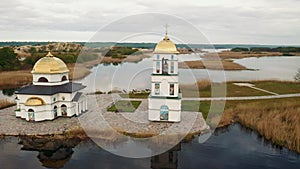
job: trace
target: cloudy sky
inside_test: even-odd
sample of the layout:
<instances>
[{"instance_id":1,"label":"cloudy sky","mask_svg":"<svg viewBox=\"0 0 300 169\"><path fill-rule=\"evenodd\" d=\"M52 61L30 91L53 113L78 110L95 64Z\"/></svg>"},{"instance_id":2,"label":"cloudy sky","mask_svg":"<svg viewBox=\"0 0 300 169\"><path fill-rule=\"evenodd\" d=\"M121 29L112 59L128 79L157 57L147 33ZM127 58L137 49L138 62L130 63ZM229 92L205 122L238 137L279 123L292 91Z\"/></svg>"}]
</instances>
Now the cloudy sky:
<instances>
[{"instance_id":1,"label":"cloudy sky","mask_svg":"<svg viewBox=\"0 0 300 169\"><path fill-rule=\"evenodd\" d=\"M158 27L163 34L163 23L170 23L169 34L186 35L186 41L193 42L200 42L192 39L189 27L195 28L205 36L209 42L216 43L234 43L257 44L293 44L300 45L300 0L190 0L186 1L178 0L131 0L129 1L121 0L49 0L45 1L37 0L1 0L0 13L0 41L90 41L97 33L101 32L97 41L118 41L124 32L131 32L125 36L139 32L142 28L146 33L154 29L156 33ZM122 41L139 41L152 42L157 39L145 35L138 38L129 38ZM170 17L160 17L159 14L167 15ZM181 29L184 25L190 25ZM182 20L177 22L173 20ZM131 20L135 18L135 22Z\"/></svg>"}]
</instances>

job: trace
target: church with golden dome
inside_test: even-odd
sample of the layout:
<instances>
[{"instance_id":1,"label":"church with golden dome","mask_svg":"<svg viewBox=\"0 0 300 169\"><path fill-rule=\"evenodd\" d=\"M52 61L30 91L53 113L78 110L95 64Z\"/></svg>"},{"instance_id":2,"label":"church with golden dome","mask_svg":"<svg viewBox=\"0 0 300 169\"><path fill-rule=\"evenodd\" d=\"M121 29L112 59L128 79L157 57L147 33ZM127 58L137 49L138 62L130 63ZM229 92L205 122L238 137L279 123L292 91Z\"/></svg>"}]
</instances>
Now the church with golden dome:
<instances>
[{"instance_id":1,"label":"church with golden dome","mask_svg":"<svg viewBox=\"0 0 300 169\"><path fill-rule=\"evenodd\" d=\"M50 51L46 56L38 60L35 64L31 72L33 77L33 84L28 86L23 87L16 91L17 110L15 110L16 116L29 121L36 121L53 120L59 117L68 117L77 116L87 111L87 101L86 97L83 93L82 90L86 87L79 83L73 83L69 81L69 71L65 63L60 59L53 56Z\"/></svg>"},{"instance_id":2,"label":"church with golden dome","mask_svg":"<svg viewBox=\"0 0 300 169\"><path fill-rule=\"evenodd\" d=\"M170 40L166 30L166 34L162 41L159 42L156 46L153 53L153 71L151 77L151 93L148 99L148 120L153 121L181 122L181 94L179 91L178 61L178 51L175 44Z\"/></svg>"}]
</instances>

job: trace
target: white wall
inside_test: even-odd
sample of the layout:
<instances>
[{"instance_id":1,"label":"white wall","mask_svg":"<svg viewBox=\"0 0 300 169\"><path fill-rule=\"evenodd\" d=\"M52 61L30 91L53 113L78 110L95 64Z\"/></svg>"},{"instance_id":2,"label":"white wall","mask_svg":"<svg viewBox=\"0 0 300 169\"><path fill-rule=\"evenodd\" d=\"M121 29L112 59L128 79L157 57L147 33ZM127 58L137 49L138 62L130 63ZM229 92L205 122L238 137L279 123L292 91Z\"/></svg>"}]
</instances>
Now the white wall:
<instances>
[{"instance_id":1,"label":"white wall","mask_svg":"<svg viewBox=\"0 0 300 169\"><path fill-rule=\"evenodd\" d=\"M168 121L173 122L180 122L181 118L181 112L179 111L174 111L170 110L169 112ZM160 111L158 110L147 110L149 111L148 116L148 120L153 121L163 121L161 120L160 119Z\"/></svg>"},{"instance_id":2,"label":"white wall","mask_svg":"<svg viewBox=\"0 0 300 169\"><path fill-rule=\"evenodd\" d=\"M57 116L62 116L61 106L63 105L63 104L67 106L67 116L70 117L75 115L79 115L81 113L81 109L84 113L87 109L87 103L86 96L82 95L79 100L80 107L80 111L78 111L77 103L76 102L72 102L73 97L75 96L76 92L74 93L59 93L51 96L45 95L27 95L17 94L18 99L17 102L17 108L20 108L20 111L15 111L16 117L20 117L29 120L28 113L29 108L34 110L35 117L35 121L52 120L55 118L54 115L54 107L57 106ZM28 99L32 97L38 97L42 99L46 102L46 104L41 106L26 106L25 104L27 100ZM64 96L65 100L62 100Z\"/></svg>"},{"instance_id":3,"label":"white wall","mask_svg":"<svg viewBox=\"0 0 300 169\"><path fill-rule=\"evenodd\" d=\"M169 108L169 110L181 110L181 100L179 99L166 99L154 98L150 98L148 99L149 103L148 101L149 107L148 105L149 109L155 109L159 110L162 105L167 105Z\"/></svg>"},{"instance_id":4,"label":"white wall","mask_svg":"<svg viewBox=\"0 0 300 169\"><path fill-rule=\"evenodd\" d=\"M69 82L69 79L68 72L60 74L33 74L33 84L36 85L61 85ZM42 77L44 77L48 79L48 82L38 82L38 79ZM67 78L67 80L65 81L61 81L63 76L66 76Z\"/></svg>"},{"instance_id":5,"label":"white wall","mask_svg":"<svg viewBox=\"0 0 300 169\"><path fill-rule=\"evenodd\" d=\"M151 95L154 96L172 97L178 97L179 93L179 89L178 78L177 76L173 77L169 76L152 76L152 78ZM160 89L159 95L155 94L156 89L155 88L155 83L159 83L160 85L159 91ZM170 95L170 84L174 84L174 95Z\"/></svg>"}]
</instances>

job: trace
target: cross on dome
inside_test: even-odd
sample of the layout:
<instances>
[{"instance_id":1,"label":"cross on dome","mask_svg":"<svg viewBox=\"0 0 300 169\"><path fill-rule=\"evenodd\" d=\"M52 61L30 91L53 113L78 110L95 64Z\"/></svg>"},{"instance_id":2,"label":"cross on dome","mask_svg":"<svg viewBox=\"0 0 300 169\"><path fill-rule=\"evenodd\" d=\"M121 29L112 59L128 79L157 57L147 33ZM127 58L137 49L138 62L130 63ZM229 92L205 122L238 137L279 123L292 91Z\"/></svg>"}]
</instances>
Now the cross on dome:
<instances>
[{"instance_id":1,"label":"cross on dome","mask_svg":"<svg viewBox=\"0 0 300 169\"><path fill-rule=\"evenodd\" d=\"M51 54L50 50L46 56L47 57L53 57L52 52Z\"/></svg>"},{"instance_id":2,"label":"cross on dome","mask_svg":"<svg viewBox=\"0 0 300 169\"><path fill-rule=\"evenodd\" d=\"M169 25L167 23L165 26L165 31L166 37L168 34L168 29Z\"/></svg>"}]
</instances>

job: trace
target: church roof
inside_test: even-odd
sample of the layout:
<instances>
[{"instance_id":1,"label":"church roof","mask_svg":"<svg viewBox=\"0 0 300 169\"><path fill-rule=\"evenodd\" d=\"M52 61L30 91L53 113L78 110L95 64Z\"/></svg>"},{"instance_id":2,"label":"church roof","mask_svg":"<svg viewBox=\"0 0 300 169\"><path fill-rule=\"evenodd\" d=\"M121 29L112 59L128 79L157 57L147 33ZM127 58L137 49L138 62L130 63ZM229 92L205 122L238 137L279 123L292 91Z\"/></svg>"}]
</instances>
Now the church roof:
<instances>
[{"instance_id":1,"label":"church roof","mask_svg":"<svg viewBox=\"0 0 300 169\"><path fill-rule=\"evenodd\" d=\"M69 71L65 63L60 59L56 57L55 57L49 52L46 56L38 60L35 64L33 68L32 73L39 74L57 74L62 73L69 72Z\"/></svg>"},{"instance_id":2,"label":"church roof","mask_svg":"<svg viewBox=\"0 0 300 169\"><path fill-rule=\"evenodd\" d=\"M72 100L73 101L77 102L77 100L78 102L82 94L82 92L77 92Z\"/></svg>"},{"instance_id":3,"label":"church roof","mask_svg":"<svg viewBox=\"0 0 300 169\"><path fill-rule=\"evenodd\" d=\"M16 91L16 94L20 94L37 95L53 95L59 93L72 93L87 87L79 83L74 83L70 82L62 85L51 86L33 85L28 86L21 88Z\"/></svg>"},{"instance_id":4,"label":"church roof","mask_svg":"<svg viewBox=\"0 0 300 169\"><path fill-rule=\"evenodd\" d=\"M156 46L154 50L154 53L160 54L161 52L161 54L168 53L166 54L172 53L170 54L175 54L180 53L177 50L176 46L169 38L167 34L167 32L163 40L159 42Z\"/></svg>"}]
</instances>

